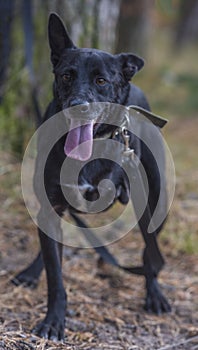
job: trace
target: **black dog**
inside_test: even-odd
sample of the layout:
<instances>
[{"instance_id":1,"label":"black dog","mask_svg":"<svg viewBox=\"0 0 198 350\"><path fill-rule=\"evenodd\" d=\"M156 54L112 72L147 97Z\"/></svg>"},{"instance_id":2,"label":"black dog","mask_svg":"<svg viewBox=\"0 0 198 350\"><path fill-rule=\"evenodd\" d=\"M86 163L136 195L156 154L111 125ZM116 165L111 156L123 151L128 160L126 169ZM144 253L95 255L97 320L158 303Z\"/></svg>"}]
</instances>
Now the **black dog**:
<instances>
[{"instance_id":1,"label":"black dog","mask_svg":"<svg viewBox=\"0 0 198 350\"><path fill-rule=\"evenodd\" d=\"M49 40L51 51L51 59L55 76L54 87L54 97L45 114L44 122L61 110L80 105L85 106L85 112L89 103L96 102L109 102L126 106L135 105L149 110L149 105L141 90L129 82L133 75L143 67L143 60L133 54L124 54L112 55L102 51L93 49L82 49L76 48L67 33L59 17L51 13L49 21ZM66 300L66 294L63 286L61 270L62 246L39 229L41 252L31 265L21 273L17 275L14 281L17 284L24 283L32 287L36 282L44 265L46 270L48 286L48 306L46 318L34 329L39 336L55 340L63 339L64 335ZM104 123L89 123L83 127L72 120L70 125L75 128L75 132L71 131L56 143L49 154L45 167L45 186L48 197L52 206L60 217L66 209L76 218L75 210L66 200L60 187L60 170L65 158L69 153L74 151L73 156L77 161L84 161L90 157L92 150L92 144L91 139L111 134L115 131L113 127ZM116 190L115 198L109 205L110 207L117 199L125 205L129 199L129 184L124 173L120 167L112 162L104 159L98 159L89 163L82 169L79 179L79 186L86 180L87 188L83 196L91 202L98 198L97 186L100 180L104 178L110 179L114 182ZM145 308L156 313L166 312L170 311L170 306L161 292L157 280L158 271L152 264L152 255L146 240L149 221L148 211L145 211L139 221L139 226L146 242L146 246L143 256L143 267L139 269L139 273L145 274L147 292ZM151 216L154 211L159 197L159 187L165 183L165 179L161 179L155 162L146 146L141 142L141 161L144 166L148 178L149 192L148 205ZM42 204L41 198L41 209L39 215L39 221L43 218L47 223L50 232L60 232L60 223L52 221ZM84 152L74 150L82 141L78 140L90 141ZM35 190L39 199L40 193L39 184L40 180L36 169L35 176ZM154 248L156 243L155 236L162 228L162 223L153 236ZM135 139L131 137L130 146L135 149ZM159 148L163 158L163 147L159 143ZM164 193L164 208L166 208L166 197ZM80 220L78 226L82 226ZM42 153L41 147L38 151ZM136 205L133 199L135 210Z\"/></svg>"}]
</instances>

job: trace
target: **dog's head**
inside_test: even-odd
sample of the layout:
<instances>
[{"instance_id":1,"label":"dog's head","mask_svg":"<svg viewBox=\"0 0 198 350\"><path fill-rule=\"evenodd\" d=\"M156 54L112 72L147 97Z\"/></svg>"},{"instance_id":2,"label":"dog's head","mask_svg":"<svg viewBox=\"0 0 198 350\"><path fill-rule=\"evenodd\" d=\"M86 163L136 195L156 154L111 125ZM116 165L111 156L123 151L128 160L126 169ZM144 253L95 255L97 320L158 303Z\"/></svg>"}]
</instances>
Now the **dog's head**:
<instances>
[{"instance_id":1,"label":"dog's head","mask_svg":"<svg viewBox=\"0 0 198 350\"><path fill-rule=\"evenodd\" d=\"M51 14L49 20L49 42L51 50L51 59L55 76L55 95L62 110L63 109L79 105L84 105L86 111L86 104L94 102L109 102L124 105L126 102L130 87L129 83L134 74L143 67L144 61L139 57L133 54L118 54L114 55L95 49L78 48L74 45L67 32L60 18L55 14ZM92 149L92 145L91 141L93 137L94 129L94 122L81 126L79 121L71 120L70 131L67 138L65 146L65 152L67 156L82 142L88 141L84 156L77 153L73 152L73 157L79 159L84 160L90 157Z\"/></svg>"}]
</instances>

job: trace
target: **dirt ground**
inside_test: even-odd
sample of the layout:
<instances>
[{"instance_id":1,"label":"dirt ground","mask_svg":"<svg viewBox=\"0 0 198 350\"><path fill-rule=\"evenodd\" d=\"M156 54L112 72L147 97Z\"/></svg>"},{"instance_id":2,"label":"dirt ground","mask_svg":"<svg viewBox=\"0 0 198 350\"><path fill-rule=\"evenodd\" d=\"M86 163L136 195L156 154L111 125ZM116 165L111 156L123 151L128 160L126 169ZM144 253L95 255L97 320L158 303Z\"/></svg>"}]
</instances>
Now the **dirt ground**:
<instances>
[{"instance_id":1,"label":"dirt ground","mask_svg":"<svg viewBox=\"0 0 198 350\"><path fill-rule=\"evenodd\" d=\"M56 343L38 338L30 332L32 328L44 316L46 309L46 283L44 272L37 288L33 290L21 287L15 287L10 283L10 279L30 262L37 252L37 243L36 229L28 215L24 206L20 192L20 166L17 162L11 161L9 156L3 154L1 158L0 197L1 202L0 213L0 242L1 246L0 259L0 350L64 350L77 349L95 350L99 349L130 350L167 350L171 349L180 350L198 350L198 260L196 252L197 238L197 219L198 195L191 183L197 183L198 175L194 162L197 157L197 139L198 121L187 121L179 131L173 124L169 134L169 140L173 146L172 151L177 160L178 169L176 195L164 233L160 240L160 245L166 260L166 264L159 278L164 293L168 298L172 307L172 313L161 316L148 315L143 309L144 299L144 281L142 277L130 275L106 265L103 269L97 267L97 255L91 250L80 250L65 248L63 268L64 280L68 295L68 303L67 318L64 343ZM122 263L137 265L140 260L143 245L139 232L135 230L110 248ZM187 176L187 169L185 164L180 164L180 158L188 155L188 175L190 170L190 176ZM194 150L185 154L187 144ZM175 132L179 141L176 146L174 142Z\"/></svg>"}]
</instances>

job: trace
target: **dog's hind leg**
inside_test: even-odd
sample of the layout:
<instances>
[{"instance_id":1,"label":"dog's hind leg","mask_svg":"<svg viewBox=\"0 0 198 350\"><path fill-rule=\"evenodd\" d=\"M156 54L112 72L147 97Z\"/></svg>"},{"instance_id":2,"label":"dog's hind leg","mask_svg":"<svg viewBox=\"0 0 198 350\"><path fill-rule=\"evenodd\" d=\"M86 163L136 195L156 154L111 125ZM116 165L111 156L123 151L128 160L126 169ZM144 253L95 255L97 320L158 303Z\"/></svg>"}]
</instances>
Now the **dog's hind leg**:
<instances>
[{"instance_id":1,"label":"dog's hind leg","mask_svg":"<svg viewBox=\"0 0 198 350\"><path fill-rule=\"evenodd\" d=\"M37 256L29 266L25 269L16 275L11 281L11 282L17 286L21 285L21 284L25 286L25 287L34 288L37 286L39 278L44 266L43 261L42 255L41 251L40 251Z\"/></svg>"},{"instance_id":2,"label":"dog's hind leg","mask_svg":"<svg viewBox=\"0 0 198 350\"><path fill-rule=\"evenodd\" d=\"M25 287L31 288L32 289L36 288L38 284L39 278L44 267L43 257L42 254L42 250L41 252L40 250L35 259L31 262L29 266L20 272L13 278L11 280L12 283L17 286L22 285ZM59 248L60 261L62 261L62 246L60 243Z\"/></svg>"},{"instance_id":3,"label":"dog's hind leg","mask_svg":"<svg viewBox=\"0 0 198 350\"><path fill-rule=\"evenodd\" d=\"M16 275L11 281L11 282L17 286L22 285L25 287L31 288L32 289L36 288L38 284L39 278L44 267L42 252L40 251L36 257L29 266ZM59 244L59 249L60 259L62 262L62 244Z\"/></svg>"},{"instance_id":4,"label":"dog's hind leg","mask_svg":"<svg viewBox=\"0 0 198 350\"><path fill-rule=\"evenodd\" d=\"M43 256L42 258L42 253L40 250L36 257L30 264L27 268L26 268L20 272L14 277L11 280L12 283L17 286L22 285L29 288L33 289L37 287L39 280L39 278L44 267ZM62 244L58 244L58 247L59 253L61 264L62 262ZM60 230L60 234L62 234L61 229Z\"/></svg>"}]
</instances>

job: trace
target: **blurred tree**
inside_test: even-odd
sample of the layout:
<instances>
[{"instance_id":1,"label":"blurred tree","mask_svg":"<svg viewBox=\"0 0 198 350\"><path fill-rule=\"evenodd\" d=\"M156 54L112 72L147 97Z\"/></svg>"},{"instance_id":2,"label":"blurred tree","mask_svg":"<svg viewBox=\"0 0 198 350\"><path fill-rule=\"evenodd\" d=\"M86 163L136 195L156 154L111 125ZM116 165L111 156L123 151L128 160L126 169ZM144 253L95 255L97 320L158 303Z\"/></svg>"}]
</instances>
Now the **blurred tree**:
<instances>
[{"instance_id":1,"label":"blurred tree","mask_svg":"<svg viewBox=\"0 0 198 350\"><path fill-rule=\"evenodd\" d=\"M13 17L14 4L14 0L0 0L0 102L1 102L3 95L3 84L6 78L6 75L11 48L11 28Z\"/></svg>"},{"instance_id":2,"label":"blurred tree","mask_svg":"<svg viewBox=\"0 0 198 350\"><path fill-rule=\"evenodd\" d=\"M101 0L100 7L98 15L99 21L99 26L98 31L100 47L102 49L110 52L114 52L115 50L116 34L116 27L118 19L120 8L120 0Z\"/></svg>"},{"instance_id":3,"label":"blurred tree","mask_svg":"<svg viewBox=\"0 0 198 350\"><path fill-rule=\"evenodd\" d=\"M120 12L118 20L117 31L117 37L116 52L129 51L138 53L145 56L147 45L147 41L150 25L150 9L153 5L153 1L147 0L121 0L120 7Z\"/></svg>"},{"instance_id":4,"label":"blurred tree","mask_svg":"<svg viewBox=\"0 0 198 350\"><path fill-rule=\"evenodd\" d=\"M77 41L80 47L91 47L98 48L99 46L99 12L101 0L78 0L76 3L76 12L78 16L77 19L77 26L81 28L78 39ZM76 26L75 24L71 27L73 27L74 31Z\"/></svg>"},{"instance_id":5,"label":"blurred tree","mask_svg":"<svg viewBox=\"0 0 198 350\"><path fill-rule=\"evenodd\" d=\"M181 47L186 44L192 42L193 42L197 43L198 35L198 0L180 0L180 4L178 21L176 31L175 42L176 48Z\"/></svg>"},{"instance_id":6,"label":"blurred tree","mask_svg":"<svg viewBox=\"0 0 198 350\"><path fill-rule=\"evenodd\" d=\"M91 42L91 46L95 48L99 48L99 15L99 11L101 0L95 0L93 10L93 20L95 25L93 25L93 28Z\"/></svg>"}]
</instances>

